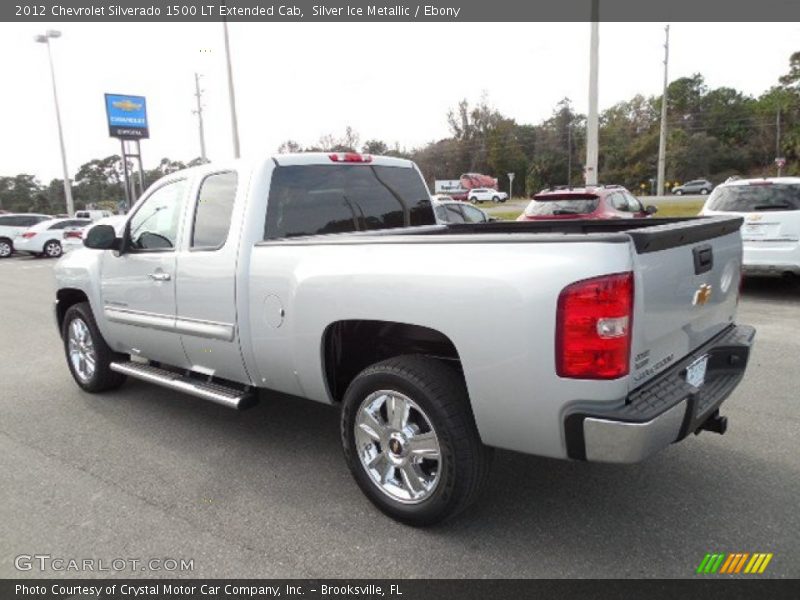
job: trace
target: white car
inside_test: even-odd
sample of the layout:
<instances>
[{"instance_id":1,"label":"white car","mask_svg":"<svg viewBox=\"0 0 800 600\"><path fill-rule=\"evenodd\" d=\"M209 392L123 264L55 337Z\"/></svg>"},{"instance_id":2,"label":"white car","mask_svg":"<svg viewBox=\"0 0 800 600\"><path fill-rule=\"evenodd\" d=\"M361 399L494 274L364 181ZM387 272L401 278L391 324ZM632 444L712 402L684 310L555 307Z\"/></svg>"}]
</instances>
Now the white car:
<instances>
[{"instance_id":1,"label":"white car","mask_svg":"<svg viewBox=\"0 0 800 600\"><path fill-rule=\"evenodd\" d=\"M481 209L461 201L449 200L442 201L434 200L433 205L436 218L439 223L486 223L495 220Z\"/></svg>"},{"instance_id":2,"label":"white car","mask_svg":"<svg viewBox=\"0 0 800 600\"><path fill-rule=\"evenodd\" d=\"M63 252L62 242L64 230L85 227L93 222L87 219L61 218L43 221L31 227L14 240L14 250L50 258L59 258Z\"/></svg>"},{"instance_id":3,"label":"white car","mask_svg":"<svg viewBox=\"0 0 800 600\"><path fill-rule=\"evenodd\" d=\"M18 214L4 214L0 215L0 259L9 257L14 251L14 241L18 236L31 227L41 222L53 218L47 215L28 213L20 213Z\"/></svg>"},{"instance_id":4,"label":"white car","mask_svg":"<svg viewBox=\"0 0 800 600\"><path fill-rule=\"evenodd\" d=\"M742 179L725 182L717 187L709 197L701 211L701 215L740 215L745 219L741 231L743 243L743 273L757 275L780 275L789 274L800 275L800 176L762 179Z\"/></svg>"},{"instance_id":5,"label":"white car","mask_svg":"<svg viewBox=\"0 0 800 600\"><path fill-rule=\"evenodd\" d=\"M125 219L125 215L115 215L99 219L100 220L78 227L69 227L64 230L61 243L62 247L62 252L66 253L83 247L83 240L88 231L95 225L106 224L113 226L116 229L124 223ZM117 234L121 234L121 229Z\"/></svg>"},{"instance_id":6,"label":"white car","mask_svg":"<svg viewBox=\"0 0 800 600\"><path fill-rule=\"evenodd\" d=\"M484 201L501 202L505 202L508 198L507 194L491 188L473 188L468 192L467 199L471 202L483 203Z\"/></svg>"}]
</instances>

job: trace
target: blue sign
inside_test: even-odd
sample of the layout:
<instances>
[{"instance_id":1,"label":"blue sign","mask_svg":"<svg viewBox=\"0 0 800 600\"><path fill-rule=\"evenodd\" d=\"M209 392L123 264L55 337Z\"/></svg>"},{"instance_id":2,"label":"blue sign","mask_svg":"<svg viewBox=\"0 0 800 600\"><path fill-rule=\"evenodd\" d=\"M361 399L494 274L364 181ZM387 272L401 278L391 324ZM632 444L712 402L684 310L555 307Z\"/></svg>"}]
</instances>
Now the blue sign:
<instances>
[{"instance_id":1,"label":"blue sign","mask_svg":"<svg viewBox=\"0 0 800 600\"><path fill-rule=\"evenodd\" d=\"M110 137L129 139L149 138L149 134L147 118L146 101L144 97L118 94L105 94L106 111Z\"/></svg>"}]
</instances>

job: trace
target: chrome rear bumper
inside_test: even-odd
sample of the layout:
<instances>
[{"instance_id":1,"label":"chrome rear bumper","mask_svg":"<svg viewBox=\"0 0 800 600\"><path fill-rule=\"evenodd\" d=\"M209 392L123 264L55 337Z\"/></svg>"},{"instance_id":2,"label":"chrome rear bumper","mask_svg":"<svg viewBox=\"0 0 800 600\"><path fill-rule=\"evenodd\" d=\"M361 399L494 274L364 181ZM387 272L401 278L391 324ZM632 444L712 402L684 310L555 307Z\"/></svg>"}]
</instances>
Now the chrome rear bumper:
<instances>
[{"instance_id":1,"label":"chrome rear bumper","mask_svg":"<svg viewBox=\"0 0 800 600\"><path fill-rule=\"evenodd\" d=\"M638 462L669 445L700 429L707 420L717 413L718 408L737 386L744 374L755 335L754 328L747 326L731 326L668 370L629 394L622 407L602 412L587 410L587 405L576 406L564 421L568 456L575 459L603 462L629 463ZM705 382L699 389L686 382L686 368L704 354L709 356Z\"/></svg>"}]
</instances>

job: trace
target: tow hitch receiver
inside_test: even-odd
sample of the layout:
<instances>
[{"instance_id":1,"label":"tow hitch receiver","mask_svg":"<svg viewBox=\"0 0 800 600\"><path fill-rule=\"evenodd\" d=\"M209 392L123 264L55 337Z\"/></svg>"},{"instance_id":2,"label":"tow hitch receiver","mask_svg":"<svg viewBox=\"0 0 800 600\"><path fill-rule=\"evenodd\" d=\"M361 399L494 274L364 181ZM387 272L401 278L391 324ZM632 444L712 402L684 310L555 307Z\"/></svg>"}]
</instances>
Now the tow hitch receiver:
<instances>
[{"instance_id":1,"label":"tow hitch receiver","mask_svg":"<svg viewBox=\"0 0 800 600\"><path fill-rule=\"evenodd\" d=\"M720 417L718 409L694 432L697 435L704 430L713 432L721 435L725 433L727 429L727 423L728 425L727 417L721 416Z\"/></svg>"}]
</instances>

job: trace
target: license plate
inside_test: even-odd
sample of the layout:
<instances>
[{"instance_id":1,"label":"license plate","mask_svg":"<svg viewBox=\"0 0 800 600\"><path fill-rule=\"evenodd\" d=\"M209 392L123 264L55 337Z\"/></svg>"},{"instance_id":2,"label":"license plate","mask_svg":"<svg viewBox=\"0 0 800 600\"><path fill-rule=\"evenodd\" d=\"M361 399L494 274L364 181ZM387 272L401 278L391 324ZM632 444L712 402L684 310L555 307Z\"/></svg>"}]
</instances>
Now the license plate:
<instances>
[{"instance_id":1,"label":"license plate","mask_svg":"<svg viewBox=\"0 0 800 600\"><path fill-rule=\"evenodd\" d=\"M696 360L687 367L686 378L687 383L699 389L704 383L709 355L704 355Z\"/></svg>"}]
</instances>

